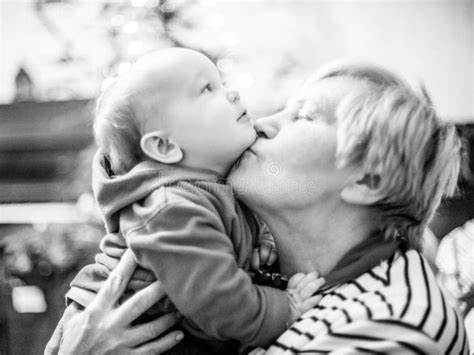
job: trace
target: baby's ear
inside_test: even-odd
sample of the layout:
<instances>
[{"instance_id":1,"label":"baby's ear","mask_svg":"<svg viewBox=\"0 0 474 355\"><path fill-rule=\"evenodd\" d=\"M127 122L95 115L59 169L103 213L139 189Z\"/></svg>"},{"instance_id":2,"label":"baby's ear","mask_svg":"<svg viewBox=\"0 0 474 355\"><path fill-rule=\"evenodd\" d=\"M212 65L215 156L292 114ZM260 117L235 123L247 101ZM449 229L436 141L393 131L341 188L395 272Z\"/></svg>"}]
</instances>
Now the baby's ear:
<instances>
[{"instance_id":1,"label":"baby's ear","mask_svg":"<svg viewBox=\"0 0 474 355\"><path fill-rule=\"evenodd\" d=\"M162 131L153 131L146 134L142 136L140 143L141 148L146 155L150 158L159 162L167 164L172 164L180 162L183 158L183 153L181 149L177 143L166 134Z\"/></svg>"},{"instance_id":2,"label":"baby's ear","mask_svg":"<svg viewBox=\"0 0 474 355\"><path fill-rule=\"evenodd\" d=\"M365 174L362 176L354 176L352 180L343 188L340 194L341 198L346 202L351 204L360 205L370 205L374 204L384 198L384 194L381 190L381 179L380 175L374 174Z\"/></svg>"}]
</instances>

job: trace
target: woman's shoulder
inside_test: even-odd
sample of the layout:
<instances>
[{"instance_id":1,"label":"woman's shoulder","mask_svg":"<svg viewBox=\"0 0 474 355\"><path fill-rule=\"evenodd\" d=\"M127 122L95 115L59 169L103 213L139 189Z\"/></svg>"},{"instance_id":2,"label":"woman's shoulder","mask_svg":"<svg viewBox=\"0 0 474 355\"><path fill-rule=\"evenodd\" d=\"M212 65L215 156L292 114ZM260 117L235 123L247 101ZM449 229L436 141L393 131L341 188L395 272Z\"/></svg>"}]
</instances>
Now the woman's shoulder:
<instances>
[{"instance_id":1,"label":"woman's shoulder","mask_svg":"<svg viewBox=\"0 0 474 355\"><path fill-rule=\"evenodd\" d=\"M347 346L351 347L356 339L369 348L378 344L391 344L399 350L404 349L408 351L404 346L419 346L423 349L445 350L462 347L465 331L457 315L449 304L447 304L432 272L421 254L413 250L405 252L398 252L390 259L385 261L358 277L324 291L322 301L315 307L306 313L286 331L272 348L279 351L317 349L339 349L347 339Z\"/></svg>"},{"instance_id":2,"label":"woman's shoulder","mask_svg":"<svg viewBox=\"0 0 474 355\"><path fill-rule=\"evenodd\" d=\"M442 323L447 317L448 312L451 308L446 302L434 275L424 257L414 249L406 252L398 252L391 258L382 262L375 267L355 278L325 291L322 300L310 316L320 319L340 319L346 322L351 322L356 320L395 319L421 327Z\"/></svg>"}]
</instances>

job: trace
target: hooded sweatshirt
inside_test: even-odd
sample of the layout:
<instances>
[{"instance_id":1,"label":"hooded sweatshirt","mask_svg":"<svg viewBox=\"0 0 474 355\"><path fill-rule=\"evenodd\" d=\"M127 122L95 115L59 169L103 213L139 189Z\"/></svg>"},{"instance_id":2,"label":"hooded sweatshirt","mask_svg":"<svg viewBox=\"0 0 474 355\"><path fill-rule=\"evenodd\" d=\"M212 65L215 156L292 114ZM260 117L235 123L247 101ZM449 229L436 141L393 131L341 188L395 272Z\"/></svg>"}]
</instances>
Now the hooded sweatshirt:
<instances>
[{"instance_id":1,"label":"hooded sweatshirt","mask_svg":"<svg viewBox=\"0 0 474 355\"><path fill-rule=\"evenodd\" d=\"M127 173L119 176L110 175L106 160L99 150L93 162L93 189L107 232L100 243L101 253L96 256L96 263L84 267L72 282L67 297L68 302L74 301L85 307L89 304L114 268L127 248L131 249L140 266L134 274L126 292L130 295L158 279L172 303L184 317L183 326L188 332L199 338L209 340L235 340L250 346L267 346L285 330L290 311L288 298L283 291L253 284L248 273L252 252L263 230L249 209L235 199L231 187L211 171L192 169L148 161L140 163ZM157 316L167 310L166 304L157 304L153 313Z\"/></svg>"}]
</instances>

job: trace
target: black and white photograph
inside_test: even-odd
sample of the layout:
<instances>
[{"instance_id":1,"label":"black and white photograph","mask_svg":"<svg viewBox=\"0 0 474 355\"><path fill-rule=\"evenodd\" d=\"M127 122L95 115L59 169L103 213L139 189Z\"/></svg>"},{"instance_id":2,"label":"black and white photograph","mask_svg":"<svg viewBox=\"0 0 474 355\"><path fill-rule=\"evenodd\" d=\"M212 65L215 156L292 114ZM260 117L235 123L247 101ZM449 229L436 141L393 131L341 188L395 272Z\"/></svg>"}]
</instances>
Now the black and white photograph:
<instances>
[{"instance_id":1,"label":"black and white photograph","mask_svg":"<svg viewBox=\"0 0 474 355\"><path fill-rule=\"evenodd\" d=\"M170 354L174 355L405 354L474 354L474 0L0 0L0 355Z\"/></svg>"}]
</instances>

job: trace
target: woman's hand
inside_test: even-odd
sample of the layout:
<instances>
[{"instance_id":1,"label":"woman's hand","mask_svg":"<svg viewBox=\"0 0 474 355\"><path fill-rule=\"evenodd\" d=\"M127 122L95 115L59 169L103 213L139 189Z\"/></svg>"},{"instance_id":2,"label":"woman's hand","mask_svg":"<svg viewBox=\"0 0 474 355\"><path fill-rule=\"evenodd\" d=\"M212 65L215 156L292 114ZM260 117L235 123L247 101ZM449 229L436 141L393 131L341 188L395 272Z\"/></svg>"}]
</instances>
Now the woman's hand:
<instances>
[{"instance_id":1,"label":"woman's hand","mask_svg":"<svg viewBox=\"0 0 474 355\"><path fill-rule=\"evenodd\" d=\"M136 263L131 252L127 251L100 291L91 303L84 311L80 311L77 305L73 303L66 310L52 337L46 346L45 354L110 354L154 354L161 353L175 346L183 337L183 332L175 331L157 339L154 339L178 322L179 318L175 313L167 314L151 322L134 326L130 324L155 303L165 295L158 281L138 292L123 304L118 305L119 300L123 293L136 267Z\"/></svg>"}]
</instances>

